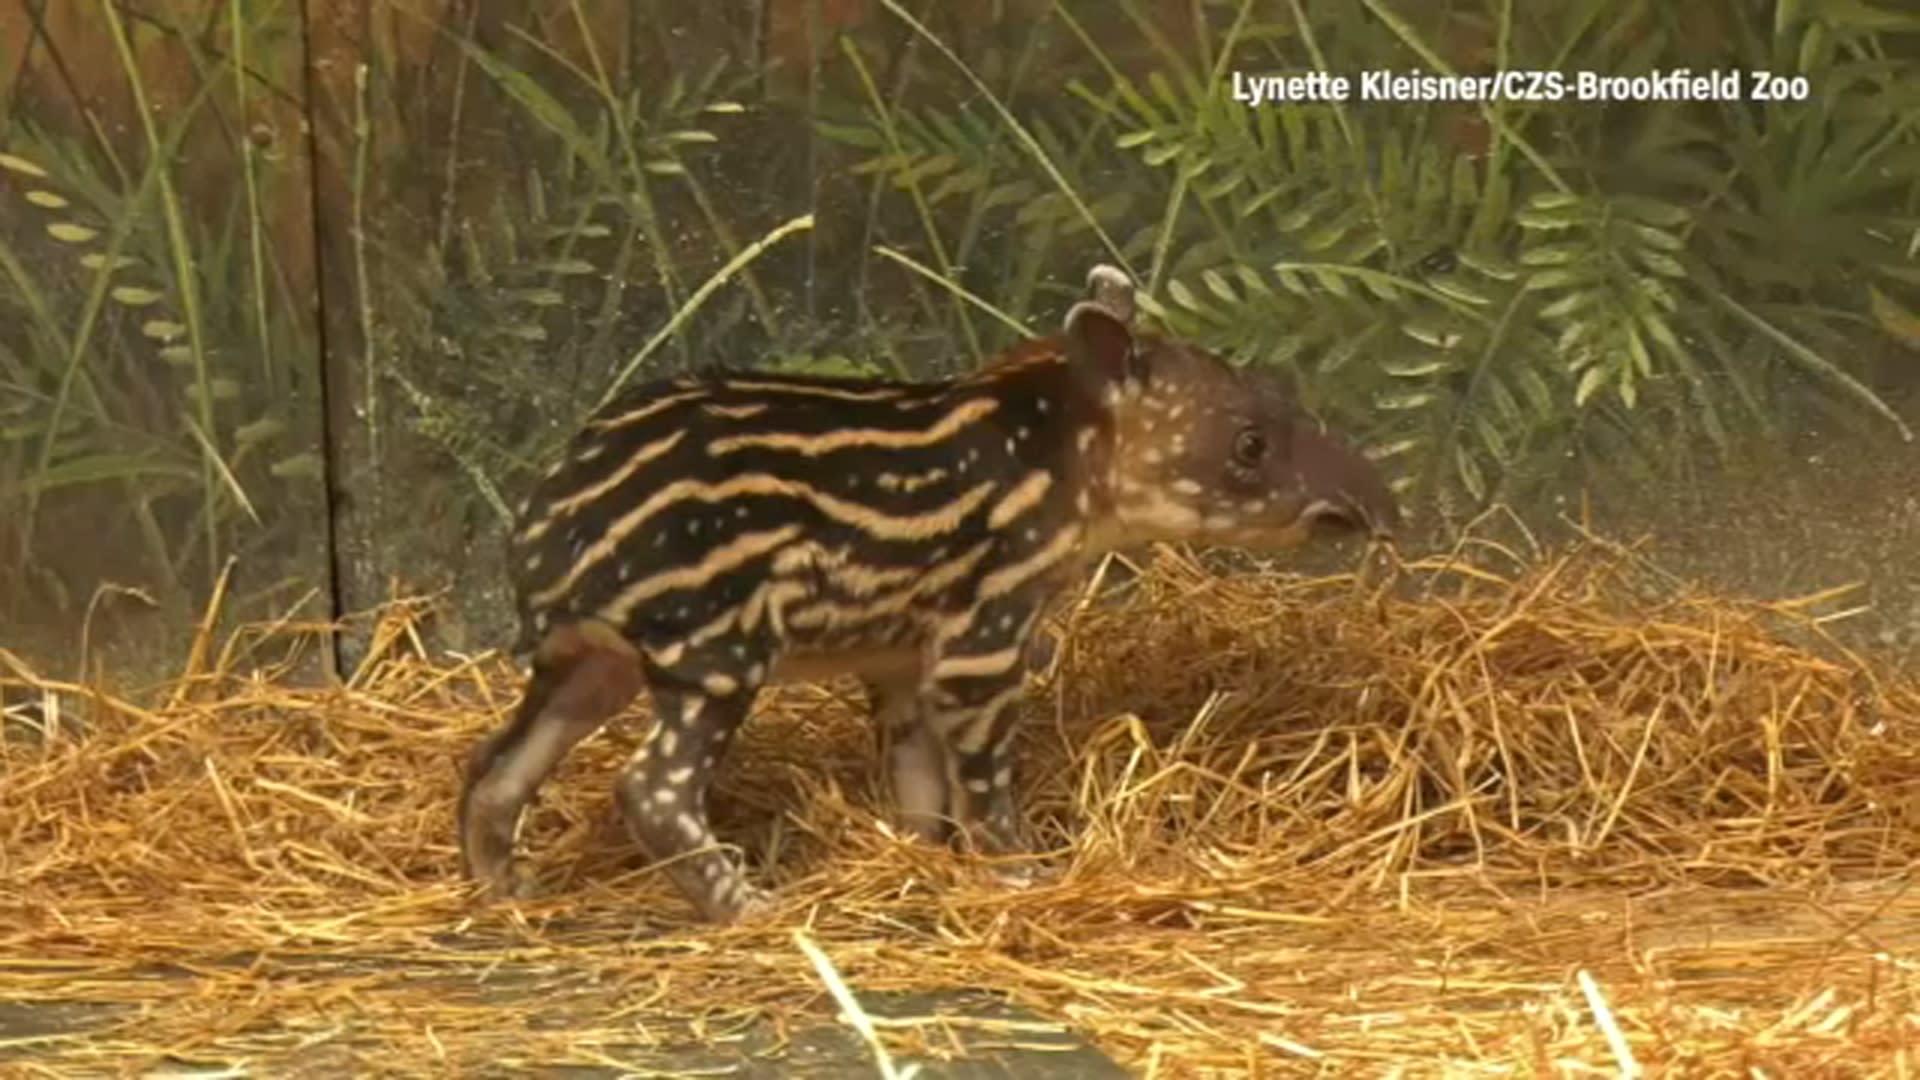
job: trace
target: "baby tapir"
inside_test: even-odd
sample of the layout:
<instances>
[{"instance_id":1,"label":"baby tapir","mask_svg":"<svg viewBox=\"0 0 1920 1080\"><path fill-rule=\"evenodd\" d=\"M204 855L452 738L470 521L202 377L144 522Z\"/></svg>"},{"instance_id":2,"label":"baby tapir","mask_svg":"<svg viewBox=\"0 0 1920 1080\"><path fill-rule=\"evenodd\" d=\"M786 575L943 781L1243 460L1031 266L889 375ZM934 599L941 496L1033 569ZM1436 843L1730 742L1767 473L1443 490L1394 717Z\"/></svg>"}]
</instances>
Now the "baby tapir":
<instances>
[{"instance_id":1,"label":"baby tapir","mask_svg":"<svg viewBox=\"0 0 1920 1080\"><path fill-rule=\"evenodd\" d=\"M465 872L499 892L520 895L512 849L522 811L563 755L648 689L657 721L618 779L618 802L635 839L706 919L727 922L760 909L768 897L715 842L705 803L709 785L758 690L772 681L856 675L889 745L886 767L901 826L915 837L940 841L956 825L989 853L1020 849L1009 732L1023 681L1025 647L1050 599L1096 553L1156 540L1226 544L1270 552L1296 546L1321 522L1387 535L1399 514L1376 469L1302 413L1278 379L1231 366L1196 347L1132 330L1133 288L1120 271L1098 266L1059 335L1013 348L973 375L933 384L724 372L635 386L598 412L526 504L510 553L523 631L517 652L532 651L532 679L510 722L471 753L457 814Z\"/></svg>"}]
</instances>

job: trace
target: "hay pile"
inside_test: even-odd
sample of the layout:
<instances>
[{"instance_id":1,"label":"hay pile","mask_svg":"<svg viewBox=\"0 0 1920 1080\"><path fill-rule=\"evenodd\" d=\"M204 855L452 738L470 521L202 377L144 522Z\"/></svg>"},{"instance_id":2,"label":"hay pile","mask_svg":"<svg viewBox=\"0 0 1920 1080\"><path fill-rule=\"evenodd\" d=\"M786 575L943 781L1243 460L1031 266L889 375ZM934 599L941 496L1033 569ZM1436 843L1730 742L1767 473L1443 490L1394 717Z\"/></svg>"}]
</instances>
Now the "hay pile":
<instances>
[{"instance_id":1,"label":"hay pile","mask_svg":"<svg viewBox=\"0 0 1920 1080\"><path fill-rule=\"evenodd\" d=\"M398 603L383 613L372 656L344 689L304 690L238 668L254 634L216 652L197 642L193 672L149 708L102 696L83 703L85 735L5 743L0 774L0 1003L135 1002L83 1036L15 1036L9 1049L51 1069L115 1071L172 1062L431 1074L532 1063L612 1064L693 1033L722 1043L754 1016L791 1026L832 1019L836 1007L796 925L858 997L904 988L983 987L1072 1026L1143 1075L1432 1072L1488 1076L1640 1067L1792 1075L1904 1069L1912 1036L1915 903L1893 886L1920 850L1920 693L1850 658L1823 659L1777 642L1774 610L1691 597L1628 607L1617 561L1569 556L1507 578L1448 559L1406 568L1392 590L1349 579L1215 578L1166 553L1118 598L1077 610L1056 668L1028 702L1026 791L1034 832L1061 850L1050 881L1012 891L971 861L894 840L877 821L867 732L850 688L793 686L766 696L714 798L723 835L744 841L787 904L778 924L721 931L701 926L625 841L609 797L612 772L645 720L631 715L566 761L522 835L546 898L517 908L472 906L455 880L451 803L465 750L511 706L518 682L500 659L430 662L415 633L428 605ZM894 1058L938 1058L967 1018L883 1022L879 1033ZM0 654L0 675L43 692L85 696Z\"/></svg>"}]
</instances>

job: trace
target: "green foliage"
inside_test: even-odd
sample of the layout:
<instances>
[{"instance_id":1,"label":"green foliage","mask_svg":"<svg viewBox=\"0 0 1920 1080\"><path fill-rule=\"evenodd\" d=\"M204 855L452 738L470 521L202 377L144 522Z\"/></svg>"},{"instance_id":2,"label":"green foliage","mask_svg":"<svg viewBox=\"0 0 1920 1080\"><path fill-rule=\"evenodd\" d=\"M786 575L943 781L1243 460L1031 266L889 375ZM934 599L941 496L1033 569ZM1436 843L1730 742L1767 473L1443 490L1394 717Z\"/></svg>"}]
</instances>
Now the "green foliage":
<instances>
[{"instance_id":1,"label":"green foliage","mask_svg":"<svg viewBox=\"0 0 1920 1080\"><path fill-rule=\"evenodd\" d=\"M234 78L231 57L195 54L203 77L186 107L157 118L142 105L135 163L129 163L97 117L86 137L63 136L17 119L0 150L0 199L9 227L0 230L0 385L0 553L8 572L0 593L31 578L51 590L57 607L77 602L35 546L47 542L46 509L103 500L131 519L124 546L143 553L154 582L169 589L209 580L229 554L248 554L273 538L261 525L302 509L294 484L312 485L320 455L296 437L289 393L307 383L314 368L310 333L289 316L282 268L266 247L257 186L265 166L245 138L227 148L246 165L247 187L211 219L189 217L175 186L176 156L187 132L215 108L215 89ZM117 13L98 30L139 106L148 93ZM231 41L242 41L259 28L237 19ZM304 364L286 362L305 344Z\"/></svg>"},{"instance_id":2,"label":"green foliage","mask_svg":"<svg viewBox=\"0 0 1920 1080\"><path fill-rule=\"evenodd\" d=\"M526 67L462 39L458 44L533 132L551 139L551 163L523 168L521 185L498 188L485 214L464 220L442 217L422 252L417 227L371 245L375 272L388 290L379 303L381 341L373 359L383 378L398 388L407 428L452 458L499 521L510 518L508 491L543 469L626 358L619 350L642 315L664 322L673 307L688 301L689 283L667 223L685 202L704 219L715 248L733 254L742 245L708 194L688 153L720 142L724 120L742 113L742 78L721 63L692 78L682 71L666 77L658 94L613 84L598 63L582 69L539 41L524 36ZM764 327L778 324L772 304L749 269L742 290ZM702 350L698 334L675 334L673 367L698 366ZM563 79L550 88L531 68L560 72ZM742 312L723 313L721 324L738 326Z\"/></svg>"},{"instance_id":3,"label":"green foliage","mask_svg":"<svg viewBox=\"0 0 1920 1080\"><path fill-rule=\"evenodd\" d=\"M1424 505L1454 517L1551 474L1570 452L1605 447L1621 480L1683 456L1697 439L1727 452L1743 429L1789 422L1792 403L1770 392L1789 371L1907 430L1864 384L1860 343L1877 329L1911 343L1920 274L1920 62L1894 59L1888 36L1920 30L1920 17L1857 3L1773 4L1734 0L1695 5L1690 25L1677 7L1591 1L1528 6L1526 22L1503 0L1432 13L1370 0L1365 5L1285 6L1294 21L1258 24L1251 5L1225 5L1195 51L1177 48L1132 4L1119 5L1151 50L1148 64L1115 59L1118 38L1088 33L1095 4L1061 4L1055 11L1098 78L1071 79L1069 100L1040 100L1045 86L1003 87L1041 151L1036 156L994 110L941 104L901 108L871 96L831 106L822 134L855 150L854 175L875 177L886 200L913 199L926 250L965 249L955 263L1019 267L986 296L1019 305L1035 272L1075 281L1099 255L1088 242L1107 233L1152 291L1142 306L1160 321L1241 361L1297 367L1313 400L1361 427ZM1434 44L1448 32L1476 35L1494 51L1484 67L1630 74L1677 68L1763 70L1809 81L1806 100L1713 102L1389 103L1247 107L1228 93L1228 72L1407 70L1453 70ZM919 68L914 75L951 96L969 81L951 70ZM1461 135L1473 120L1487 125L1484 147Z\"/></svg>"}]
</instances>

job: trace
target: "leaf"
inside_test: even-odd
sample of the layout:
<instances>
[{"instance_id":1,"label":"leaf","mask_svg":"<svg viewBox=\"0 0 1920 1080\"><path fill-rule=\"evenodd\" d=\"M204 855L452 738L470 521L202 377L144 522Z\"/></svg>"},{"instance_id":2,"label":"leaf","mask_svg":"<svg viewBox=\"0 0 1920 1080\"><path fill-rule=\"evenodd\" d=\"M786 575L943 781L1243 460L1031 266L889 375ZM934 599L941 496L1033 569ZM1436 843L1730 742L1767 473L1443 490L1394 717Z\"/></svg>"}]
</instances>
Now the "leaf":
<instances>
[{"instance_id":1,"label":"leaf","mask_svg":"<svg viewBox=\"0 0 1920 1080\"><path fill-rule=\"evenodd\" d=\"M1348 298L1352 293L1343 274L1334 271L1315 268L1312 272L1316 280L1328 291L1341 298Z\"/></svg>"},{"instance_id":2,"label":"leaf","mask_svg":"<svg viewBox=\"0 0 1920 1080\"><path fill-rule=\"evenodd\" d=\"M1907 347L1920 350L1920 317L1903 307L1875 286L1868 286L1871 311L1883 329Z\"/></svg>"},{"instance_id":3,"label":"leaf","mask_svg":"<svg viewBox=\"0 0 1920 1080\"><path fill-rule=\"evenodd\" d=\"M1238 304L1241 300L1232 290L1225 278L1217 270L1210 268L1203 272L1202 279L1212 293L1228 304Z\"/></svg>"},{"instance_id":4,"label":"leaf","mask_svg":"<svg viewBox=\"0 0 1920 1080\"><path fill-rule=\"evenodd\" d=\"M150 306L163 298L163 294L155 290L133 286L118 286L111 290L110 294L114 300L127 306L134 307Z\"/></svg>"},{"instance_id":5,"label":"leaf","mask_svg":"<svg viewBox=\"0 0 1920 1080\"><path fill-rule=\"evenodd\" d=\"M1651 378L1653 374L1652 367L1652 360L1644 339L1637 328L1629 327L1626 334L1626 342L1631 363L1631 371L1636 371L1643 377ZM1624 381L1631 382L1631 374L1623 374Z\"/></svg>"},{"instance_id":6,"label":"leaf","mask_svg":"<svg viewBox=\"0 0 1920 1080\"><path fill-rule=\"evenodd\" d=\"M1520 269L1499 256L1459 249L1455 254L1457 261L1483 275L1501 281L1510 281L1520 276Z\"/></svg>"},{"instance_id":7,"label":"leaf","mask_svg":"<svg viewBox=\"0 0 1920 1080\"><path fill-rule=\"evenodd\" d=\"M1520 263L1525 266L1542 266L1565 265L1587 254L1589 249L1586 245L1574 243L1532 245L1520 254Z\"/></svg>"},{"instance_id":8,"label":"leaf","mask_svg":"<svg viewBox=\"0 0 1920 1080\"><path fill-rule=\"evenodd\" d=\"M1538 371L1529 366L1520 370L1515 380L1528 403L1535 411L1543 415L1552 412L1554 404L1554 395L1552 390Z\"/></svg>"},{"instance_id":9,"label":"leaf","mask_svg":"<svg viewBox=\"0 0 1920 1080\"><path fill-rule=\"evenodd\" d=\"M0 167L36 179L50 179L49 174L42 168L29 160L10 154L0 153Z\"/></svg>"},{"instance_id":10,"label":"leaf","mask_svg":"<svg viewBox=\"0 0 1920 1080\"><path fill-rule=\"evenodd\" d=\"M25 195L26 200L33 205L48 209L62 209L70 205L68 200L53 192L42 190L30 190Z\"/></svg>"},{"instance_id":11,"label":"leaf","mask_svg":"<svg viewBox=\"0 0 1920 1080\"><path fill-rule=\"evenodd\" d=\"M1432 376L1449 370L1454 366L1443 358L1415 362L1388 362L1382 364L1382 369L1386 374L1398 378L1418 379Z\"/></svg>"},{"instance_id":12,"label":"leaf","mask_svg":"<svg viewBox=\"0 0 1920 1080\"><path fill-rule=\"evenodd\" d=\"M1654 272L1672 278L1682 279L1688 276L1685 267L1676 260L1665 254L1641 248L1635 253L1639 261Z\"/></svg>"},{"instance_id":13,"label":"leaf","mask_svg":"<svg viewBox=\"0 0 1920 1080\"><path fill-rule=\"evenodd\" d=\"M1501 430L1499 425L1484 413L1475 412L1471 416L1470 423L1481 442L1495 461L1504 465L1512 459L1512 449L1509 441Z\"/></svg>"},{"instance_id":14,"label":"leaf","mask_svg":"<svg viewBox=\"0 0 1920 1080\"><path fill-rule=\"evenodd\" d=\"M1535 291L1548 291L1591 282L1595 276L1592 268L1584 266L1550 268L1533 275L1528 281L1528 288Z\"/></svg>"},{"instance_id":15,"label":"leaf","mask_svg":"<svg viewBox=\"0 0 1920 1080\"><path fill-rule=\"evenodd\" d=\"M1580 197L1572 193L1560 191L1543 191L1528 198L1528 207L1543 211L1553 211L1580 205Z\"/></svg>"},{"instance_id":16,"label":"leaf","mask_svg":"<svg viewBox=\"0 0 1920 1080\"><path fill-rule=\"evenodd\" d=\"M866 149L876 149L885 145L885 138L882 132L869 125L837 124L825 121L817 121L813 127L817 133L836 143Z\"/></svg>"},{"instance_id":17,"label":"leaf","mask_svg":"<svg viewBox=\"0 0 1920 1080\"><path fill-rule=\"evenodd\" d=\"M284 434L286 426L281 420L271 417L264 417L253 422L240 426L235 432L235 441L242 446L265 442Z\"/></svg>"},{"instance_id":18,"label":"leaf","mask_svg":"<svg viewBox=\"0 0 1920 1080\"><path fill-rule=\"evenodd\" d=\"M1530 209L1522 210L1515 215L1514 220L1523 228L1534 231L1557 231L1569 229L1588 224L1589 218L1582 207L1569 210L1541 211Z\"/></svg>"},{"instance_id":19,"label":"leaf","mask_svg":"<svg viewBox=\"0 0 1920 1080\"><path fill-rule=\"evenodd\" d=\"M276 462L269 466L269 471L273 476L283 479L317 479L323 475L323 464L320 454L309 451Z\"/></svg>"},{"instance_id":20,"label":"leaf","mask_svg":"<svg viewBox=\"0 0 1920 1080\"><path fill-rule=\"evenodd\" d=\"M1428 280L1429 287L1447 297L1472 306L1486 306L1492 302L1491 296L1468 287L1464 281L1456 275L1435 275Z\"/></svg>"},{"instance_id":21,"label":"leaf","mask_svg":"<svg viewBox=\"0 0 1920 1080\"><path fill-rule=\"evenodd\" d=\"M1617 392L1624 406L1629 409L1633 409L1637 402L1637 387L1635 382L1630 376L1624 378L1617 385Z\"/></svg>"},{"instance_id":22,"label":"leaf","mask_svg":"<svg viewBox=\"0 0 1920 1080\"><path fill-rule=\"evenodd\" d=\"M1575 392L1575 406L1584 406L1591 397L1606 381L1607 373L1603 367L1596 365L1587 368L1580 379Z\"/></svg>"},{"instance_id":23,"label":"leaf","mask_svg":"<svg viewBox=\"0 0 1920 1080\"><path fill-rule=\"evenodd\" d=\"M1403 455L1421 445L1423 440L1416 438L1402 438L1379 447L1365 455L1375 462L1382 461Z\"/></svg>"},{"instance_id":24,"label":"leaf","mask_svg":"<svg viewBox=\"0 0 1920 1080\"><path fill-rule=\"evenodd\" d=\"M562 139L571 153L587 164L606 186L613 187L612 171L597 142L590 138L567 108L532 78L470 41L462 39L459 44L478 66L537 122Z\"/></svg>"},{"instance_id":25,"label":"leaf","mask_svg":"<svg viewBox=\"0 0 1920 1080\"><path fill-rule=\"evenodd\" d=\"M1275 186L1265 189L1238 209L1237 215L1243 219L1252 216L1262 210L1271 202L1275 201L1283 194L1285 189Z\"/></svg>"},{"instance_id":26,"label":"leaf","mask_svg":"<svg viewBox=\"0 0 1920 1080\"><path fill-rule=\"evenodd\" d=\"M1367 291L1382 301L1391 304L1395 304L1401 301L1401 291L1391 279L1383 275L1369 273L1359 275L1359 280ZM1384 240L1376 235L1375 239Z\"/></svg>"},{"instance_id":27,"label":"leaf","mask_svg":"<svg viewBox=\"0 0 1920 1080\"><path fill-rule=\"evenodd\" d=\"M1318 211L1318 207L1311 205L1303 205L1282 215L1275 223L1275 227L1283 232L1296 232L1303 228L1312 221Z\"/></svg>"},{"instance_id":28,"label":"leaf","mask_svg":"<svg viewBox=\"0 0 1920 1080\"><path fill-rule=\"evenodd\" d=\"M57 222L46 225L46 230L53 238L64 243L84 243L90 241L99 235L96 229L68 222Z\"/></svg>"},{"instance_id":29,"label":"leaf","mask_svg":"<svg viewBox=\"0 0 1920 1080\"><path fill-rule=\"evenodd\" d=\"M1148 166L1159 167L1180 156L1186 147L1183 142L1172 140L1168 140L1153 146L1142 155L1142 159Z\"/></svg>"},{"instance_id":30,"label":"leaf","mask_svg":"<svg viewBox=\"0 0 1920 1080\"><path fill-rule=\"evenodd\" d=\"M1233 268L1236 274L1250 295L1257 294L1262 297L1270 298L1276 295L1271 288L1254 267L1243 264L1235 264Z\"/></svg>"},{"instance_id":31,"label":"leaf","mask_svg":"<svg viewBox=\"0 0 1920 1080\"><path fill-rule=\"evenodd\" d=\"M1375 406L1384 411L1412 411L1424 408L1435 400L1436 395L1431 390L1416 390L1412 391L1392 392L1376 395Z\"/></svg>"},{"instance_id":32,"label":"leaf","mask_svg":"<svg viewBox=\"0 0 1920 1080\"><path fill-rule=\"evenodd\" d=\"M1599 290L1574 290L1542 308L1538 314L1541 319L1551 322L1558 322L1584 309L1593 306L1601 297Z\"/></svg>"},{"instance_id":33,"label":"leaf","mask_svg":"<svg viewBox=\"0 0 1920 1080\"><path fill-rule=\"evenodd\" d=\"M1457 475L1468 494L1477 502L1484 501L1488 489L1484 473L1468 451L1464 447L1456 446L1454 454Z\"/></svg>"},{"instance_id":34,"label":"leaf","mask_svg":"<svg viewBox=\"0 0 1920 1080\"><path fill-rule=\"evenodd\" d=\"M1687 244L1684 240L1668 231L1649 225L1629 222L1627 227L1643 244L1670 252L1683 250Z\"/></svg>"},{"instance_id":35,"label":"leaf","mask_svg":"<svg viewBox=\"0 0 1920 1080\"><path fill-rule=\"evenodd\" d=\"M1184 283L1177 280L1170 280L1167 285L1168 294L1175 302L1195 312L1205 313L1209 310L1199 299Z\"/></svg>"},{"instance_id":36,"label":"leaf","mask_svg":"<svg viewBox=\"0 0 1920 1080\"><path fill-rule=\"evenodd\" d=\"M1641 318L1641 325L1648 336L1654 339L1655 343L1672 354L1678 354L1684 351L1682 346L1667 320L1657 315L1650 314ZM1648 366L1642 372L1651 378L1650 358ZM1641 343L1640 349L1643 353L1646 347ZM1637 334L1633 340L1639 341Z\"/></svg>"},{"instance_id":37,"label":"leaf","mask_svg":"<svg viewBox=\"0 0 1920 1080\"><path fill-rule=\"evenodd\" d=\"M1434 348L1443 350L1451 348L1459 342L1461 336L1453 331L1430 326L1422 323L1409 321L1400 327L1403 333L1414 340Z\"/></svg>"}]
</instances>

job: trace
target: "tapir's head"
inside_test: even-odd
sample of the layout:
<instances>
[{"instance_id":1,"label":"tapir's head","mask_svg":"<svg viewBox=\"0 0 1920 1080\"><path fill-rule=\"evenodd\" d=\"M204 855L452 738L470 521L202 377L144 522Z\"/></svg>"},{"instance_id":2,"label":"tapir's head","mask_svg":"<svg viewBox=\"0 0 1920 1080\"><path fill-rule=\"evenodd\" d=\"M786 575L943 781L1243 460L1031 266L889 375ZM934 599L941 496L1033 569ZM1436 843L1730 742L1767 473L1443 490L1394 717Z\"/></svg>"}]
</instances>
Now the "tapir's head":
<instances>
[{"instance_id":1,"label":"tapir's head","mask_svg":"<svg viewBox=\"0 0 1920 1080\"><path fill-rule=\"evenodd\" d=\"M1118 288L1119 271L1100 266L1089 280L1097 299L1076 304L1067 317L1064 340L1070 362L1083 374L1103 373L1102 393L1113 431L1109 485L1115 523L1128 542L1167 540L1233 545L1256 551L1280 551L1299 545L1321 527L1390 539L1401 518L1395 501L1375 465L1303 410L1290 380L1278 374L1238 369L1197 346L1132 330L1130 293Z\"/></svg>"}]
</instances>

